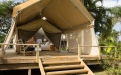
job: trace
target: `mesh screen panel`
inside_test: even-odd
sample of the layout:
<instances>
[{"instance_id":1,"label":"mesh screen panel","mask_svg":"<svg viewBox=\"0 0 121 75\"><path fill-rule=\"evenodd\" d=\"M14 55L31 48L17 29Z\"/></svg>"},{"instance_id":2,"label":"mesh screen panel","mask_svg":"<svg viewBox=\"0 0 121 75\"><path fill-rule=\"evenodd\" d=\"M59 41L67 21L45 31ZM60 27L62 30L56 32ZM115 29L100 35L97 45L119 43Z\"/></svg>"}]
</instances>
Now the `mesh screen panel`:
<instances>
[{"instance_id":1,"label":"mesh screen panel","mask_svg":"<svg viewBox=\"0 0 121 75\"><path fill-rule=\"evenodd\" d=\"M24 39L26 42L28 40L38 32L36 31L30 31L20 30L19 28L18 33L18 39Z\"/></svg>"},{"instance_id":2,"label":"mesh screen panel","mask_svg":"<svg viewBox=\"0 0 121 75\"><path fill-rule=\"evenodd\" d=\"M61 36L61 33L49 33L45 31L45 33L49 39L55 46L58 50L59 48Z\"/></svg>"}]
</instances>

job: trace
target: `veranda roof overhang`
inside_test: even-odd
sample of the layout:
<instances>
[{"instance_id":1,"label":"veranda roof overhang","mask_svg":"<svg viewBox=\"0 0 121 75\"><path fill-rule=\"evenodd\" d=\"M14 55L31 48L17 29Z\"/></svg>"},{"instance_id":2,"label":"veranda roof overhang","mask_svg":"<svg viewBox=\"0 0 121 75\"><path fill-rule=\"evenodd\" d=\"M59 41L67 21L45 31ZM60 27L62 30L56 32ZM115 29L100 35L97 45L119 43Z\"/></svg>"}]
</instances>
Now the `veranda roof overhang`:
<instances>
[{"instance_id":1,"label":"veranda roof overhang","mask_svg":"<svg viewBox=\"0 0 121 75\"><path fill-rule=\"evenodd\" d=\"M42 17L46 17L46 21L48 22L55 27L62 31L64 31L68 29L72 29L76 27L81 27L83 25L88 25L93 24L91 23L95 20L94 19L86 9L83 4L82 4L80 0L29 0L21 4L14 7L12 17L15 17L16 25L18 27L25 30L30 31L36 29L34 28L36 27L31 27L31 30L26 27L30 27L31 23L34 26L34 22L39 21L37 20L44 18ZM24 27L21 26L26 26ZM39 25L38 27L40 27Z\"/></svg>"}]
</instances>

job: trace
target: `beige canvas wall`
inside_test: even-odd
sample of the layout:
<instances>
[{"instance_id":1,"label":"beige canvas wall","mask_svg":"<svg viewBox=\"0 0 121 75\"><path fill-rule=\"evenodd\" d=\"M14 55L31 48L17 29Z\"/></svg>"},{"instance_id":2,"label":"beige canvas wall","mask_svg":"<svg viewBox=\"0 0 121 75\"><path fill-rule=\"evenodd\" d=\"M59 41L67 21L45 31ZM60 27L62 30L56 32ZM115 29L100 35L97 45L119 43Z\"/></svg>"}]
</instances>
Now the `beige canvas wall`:
<instances>
[{"instance_id":1,"label":"beige canvas wall","mask_svg":"<svg viewBox=\"0 0 121 75\"><path fill-rule=\"evenodd\" d=\"M94 31L94 28L89 28L85 29L78 29L67 32L66 31L67 45L68 47L70 52L74 52L77 53L78 51L78 44L82 46L86 45L87 46L91 46L89 45L94 46L98 46L98 43L97 43ZM97 47L82 47L81 49L81 53L84 54L94 55L98 55L99 52Z\"/></svg>"}]
</instances>

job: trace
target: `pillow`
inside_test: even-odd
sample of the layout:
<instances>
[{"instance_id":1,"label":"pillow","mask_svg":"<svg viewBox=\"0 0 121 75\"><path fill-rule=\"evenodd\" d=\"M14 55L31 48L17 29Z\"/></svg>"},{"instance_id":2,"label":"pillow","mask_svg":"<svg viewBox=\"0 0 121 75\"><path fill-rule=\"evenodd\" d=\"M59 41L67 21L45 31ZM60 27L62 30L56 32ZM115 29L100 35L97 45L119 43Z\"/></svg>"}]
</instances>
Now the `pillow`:
<instances>
[{"instance_id":1,"label":"pillow","mask_svg":"<svg viewBox=\"0 0 121 75\"><path fill-rule=\"evenodd\" d=\"M47 41L45 45L49 45L49 41L48 43Z\"/></svg>"}]
</instances>

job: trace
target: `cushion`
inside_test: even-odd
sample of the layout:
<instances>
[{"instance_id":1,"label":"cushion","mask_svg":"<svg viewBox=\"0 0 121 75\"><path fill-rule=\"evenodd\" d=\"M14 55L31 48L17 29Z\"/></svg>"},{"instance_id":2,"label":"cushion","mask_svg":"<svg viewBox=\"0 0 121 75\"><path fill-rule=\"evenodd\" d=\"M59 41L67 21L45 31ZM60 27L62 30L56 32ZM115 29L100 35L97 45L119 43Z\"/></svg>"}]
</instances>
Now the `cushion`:
<instances>
[{"instance_id":1,"label":"cushion","mask_svg":"<svg viewBox=\"0 0 121 75\"><path fill-rule=\"evenodd\" d=\"M47 41L45 45L49 45L49 41L48 43Z\"/></svg>"}]
</instances>

